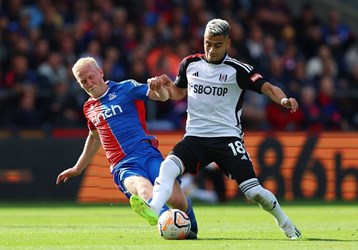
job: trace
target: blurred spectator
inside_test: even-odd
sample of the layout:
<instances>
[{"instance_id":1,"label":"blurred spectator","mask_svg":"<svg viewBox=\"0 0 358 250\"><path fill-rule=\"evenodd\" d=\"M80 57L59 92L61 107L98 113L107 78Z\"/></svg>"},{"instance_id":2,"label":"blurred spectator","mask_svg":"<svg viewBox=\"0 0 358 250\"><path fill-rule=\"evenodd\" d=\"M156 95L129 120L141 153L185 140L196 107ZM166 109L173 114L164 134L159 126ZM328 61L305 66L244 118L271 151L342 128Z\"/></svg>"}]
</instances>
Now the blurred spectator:
<instances>
[{"instance_id":1,"label":"blurred spectator","mask_svg":"<svg viewBox=\"0 0 358 250\"><path fill-rule=\"evenodd\" d=\"M243 126L244 126L249 130L265 130L268 128L267 124L266 109L267 103L268 101L266 97L262 95L258 95L255 93L250 92L252 91L247 91L245 94L243 109L242 114L242 120Z\"/></svg>"},{"instance_id":2,"label":"blurred spectator","mask_svg":"<svg viewBox=\"0 0 358 250\"><path fill-rule=\"evenodd\" d=\"M230 28L231 45L229 49L230 50L228 53L239 60L243 62L251 62L250 52L245 42L245 31L242 26L242 25L236 22L232 22L231 24L230 22L231 30Z\"/></svg>"},{"instance_id":3,"label":"blurred spectator","mask_svg":"<svg viewBox=\"0 0 358 250\"><path fill-rule=\"evenodd\" d=\"M4 14L9 22L9 25L11 28L18 27L20 21L21 13L22 6L23 2L22 0L11 0L7 1L4 1L3 6L3 16Z\"/></svg>"},{"instance_id":4,"label":"blurred spectator","mask_svg":"<svg viewBox=\"0 0 358 250\"><path fill-rule=\"evenodd\" d=\"M21 93L26 86L32 86L35 90L38 86L37 80L36 73L32 71L29 67L28 63L28 59L24 55L18 54L20 55L15 55L12 57L10 69L6 72L5 73L4 86L5 88L10 89L18 93Z\"/></svg>"},{"instance_id":5,"label":"blurred spectator","mask_svg":"<svg viewBox=\"0 0 358 250\"><path fill-rule=\"evenodd\" d=\"M97 40L91 40L88 44L87 49L82 53L81 53L80 57L93 57L97 62L100 68L101 67L103 66L103 60L101 52L101 45L99 41Z\"/></svg>"},{"instance_id":6,"label":"blurred spectator","mask_svg":"<svg viewBox=\"0 0 358 250\"><path fill-rule=\"evenodd\" d=\"M185 9L185 6L183 5L175 4L172 8L170 19L170 21L169 23L173 25L178 25L178 26L183 28L186 34L188 32L188 29L190 24L190 20ZM184 35L187 36L185 33Z\"/></svg>"},{"instance_id":7,"label":"blurred spectator","mask_svg":"<svg viewBox=\"0 0 358 250\"><path fill-rule=\"evenodd\" d=\"M302 56L298 50L298 47L294 44L289 44L284 50L282 56L284 70L288 77L292 77L297 66L299 60L302 60Z\"/></svg>"},{"instance_id":8,"label":"blurred spectator","mask_svg":"<svg viewBox=\"0 0 358 250\"><path fill-rule=\"evenodd\" d=\"M249 33L245 43L249 51L251 60L252 60L252 64L257 67L259 64L259 59L261 56L263 52L263 42L264 36L261 27L257 25L252 25L249 30Z\"/></svg>"},{"instance_id":9,"label":"blurred spectator","mask_svg":"<svg viewBox=\"0 0 358 250\"><path fill-rule=\"evenodd\" d=\"M165 73L166 74L171 78L175 78L180 63L183 58L179 58L172 50L169 44L163 44L161 47L155 48L149 52L148 56L147 57L147 66L149 70L150 75L160 75Z\"/></svg>"},{"instance_id":10,"label":"blurred spectator","mask_svg":"<svg viewBox=\"0 0 358 250\"><path fill-rule=\"evenodd\" d=\"M125 73L126 69L124 65L121 61L121 56L119 51L116 47L112 46L105 48L105 55L103 65L103 69L106 76L114 81L120 81L124 79L125 77Z\"/></svg>"},{"instance_id":11,"label":"blurred spectator","mask_svg":"<svg viewBox=\"0 0 358 250\"><path fill-rule=\"evenodd\" d=\"M83 116L81 112L81 104L77 103L75 98L72 93L68 83L62 82L56 82L53 87L51 95L49 99L49 103L46 104L47 110L47 117L52 127L78 127L82 125L84 121Z\"/></svg>"},{"instance_id":12,"label":"blurred spectator","mask_svg":"<svg viewBox=\"0 0 358 250\"><path fill-rule=\"evenodd\" d=\"M103 54L104 50L109 47L115 46L117 41L115 39L112 32L112 26L110 22L105 19L103 19L99 18L98 23L95 23L94 29L92 33L92 40L97 40L100 45L102 54Z\"/></svg>"},{"instance_id":13,"label":"blurred spectator","mask_svg":"<svg viewBox=\"0 0 358 250\"><path fill-rule=\"evenodd\" d=\"M333 95L335 88L334 82L332 78L331 78L327 76L321 78L319 83L318 96L318 103L320 106L322 110L323 114L323 120L324 128L330 130L340 130L341 128L341 116L336 103L335 102Z\"/></svg>"},{"instance_id":14,"label":"blurred spectator","mask_svg":"<svg viewBox=\"0 0 358 250\"><path fill-rule=\"evenodd\" d=\"M316 90L313 86L306 85L301 89L300 98L301 102L300 104L300 108L304 114L304 117L302 125L304 130L310 133L318 133L324 131L323 114L320 107L317 102L317 97Z\"/></svg>"},{"instance_id":15,"label":"blurred spectator","mask_svg":"<svg viewBox=\"0 0 358 250\"><path fill-rule=\"evenodd\" d=\"M356 43L349 47L349 48L345 54L343 59L346 67L344 71L344 73L348 74L349 76L354 70L354 69L358 63L358 44L356 40Z\"/></svg>"},{"instance_id":16,"label":"blurred spectator","mask_svg":"<svg viewBox=\"0 0 358 250\"><path fill-rule=\"evenodd\" d=\"M32 86L25 86L22 90L17 104L14 109L12 113L12 125L16 128L20 129L35 128L42 128L44 124L44 115L41 109L37 107L36 96L36 89Z\"/></svg>"},{"instance_id":17,"label":"blurred spectator","mask_svg":"<svg viewBox=\"0 0 358 250\"><path fill-rule=\"evenodd\" d=\"M31 1L34 3L30 3L25 6L23 6L22 10L22 14L26 16L28 18L28 22L29 28L37 28L43 23L44 19L43 10L47 8L45 7L50 4L50 2L45 0L38 0L36 1Z\"/></svg>"},{"instance_id":18,"label":"blurred spectator","mask_svg":"<svg viewBox=\"0 0 358 250\"><path fill-rule=\"evenodd\" d=\"M358 63L353 65L352 66L351 74L347 75L346 81L347 80L348 82L348 86L347 84L346 90L356 92L354 91L358 91Z\"/></svg>"},{"instance_id":19,"label":"blurred spectator","mask_svg":"<svg viewBox=\"0 0 358 250\"><path fill-rule=\"evenodd\" d=\"M68 74L66 67L62 64L62 60L61 55L57 52L53 52L48 55L48 60L41 64L38 68L38 73L40 85L40 89L47 91L47 90L51 90L55 85L55 84L63 82L68 82L69 80Z\"/></svg>"},{"instance_id":20,"label":"blurred spectator","mask_svg":"<svg viewBox=\"0 0 358 250\"><path fill-rule=\"evenodd\" d=\"M280 56L273 56L269 62L269 68L267 77L269 81L270 82L275 83L275 85L281 88L284 92L288 92L288 81L289 83L288 77L285 71L283 58Z\"/></svg>"},{"instance_id":21,"label":"blurred spectator","mask_svg":"<svg viewBox=\"0 0 358 250\"><path fill-rule=\"evenodd\" d=\"M134 60L130 62L129 77L129 79L136 79L138 82L145 83L150 76L148 69L146 66L146 62L144 60L138 59L139 60Z\"/></svg>"},{"instance_id":22,"label":"blurred spectator","mask_svg":"<svg viewBox=\"0 0 358 250\"><path fill-rule=\"evenodd\" d=\"M259 71L264 75L270 75L270 65L273 58L278 56L278 54L276 48L276 41L274 37L270 35L264 36L264 37L262 42L263 50L258 60L257 65Z\"/></svg>"},{"instance_id":23,"label":"blurred spectator","mask_svg":"<svg viewBox=\"0 0 358 250\"><path fill-rule=\"evenodd\" d=\"M338 68L336 63L333 57L332 56L330 48L326 45L321 45L318 50L316 56L307 61L306 71L308 79L312 80L315 78L319 78L323 76L325 69L330 71L331 77L336 77L338 73Z\"/></svg>"},{"instance_id":24,"label":"blurred spectator","mask_svg":"<svg viewBox=\"0 0 358 250\"><path fill-rule=\"evenodd\" d=\"M275 131L301 131L303 128L304 117L305 115L301 109L294 113L291 113L290 111L283 107L275 104L276 103L268 103L266 110L267 116L267 120L269 124L269 129Z\"/></svg>"},{"instance_id":25,"label":"blurred spectator","mask_svg":"<svg viewBox=\"0 0 358 250\"><path fill-rule=\"evenodd\" d=\"M0 28L0 66L1 66L7 61L9 56L9 52L7 51L7 47L4 41L2 33ZM1 67L2 69L4 68L2 67ZM1 19L0 21L1 23Z\"/></svg>"},{"instance_id":26,"label":"blurred spectator","mask_svg":"<svg viewBox=\"0 0 358 250\"><path fill-rule=\"evenodd\" d=\"M256 6L257 10L256 15L258 21L263 30L268 33L272 35L276 38L278 38L280 32L285 25L289 24L292 20L291 12L289 8L284 1L280 0L263 0L258 2L258 6Z\"/></svg>"},{"instance_id":27,"label":"blurred spectator","mask_svg":"<svg viewBox=\"0 0 358 250\"><path fill-rule=\"evenodd\" d=\"M38 40L37 40L35 44L31 54L30 67L35 70L42 64L45 63L48 58L48 56L51 52L50 47L48 41L42 38Z\"/></svg>"},{"instance_id":28,"label":"blurred spectator","mask_svg":"<svg viewBox=\"0 0 358 250\"><path fill-rule=\"evenodd\" d=\"M52 49L57 49L57 42L58 36L57 38L58 31L62 28L63 24L63 20L62 17L58 11L55 7L55 6L48 4L49 5L44 5L44 9L42 10L44 15L44 19L42 23L40 24L39 28L41 32L43 38L49 42L51 50Z\"/></svg>"},{"instance_id":29,"label":"blurred spectator","mask_svg":"<svg viewBox=\"0 0 358 250\"><path fill-rule=\"evenodd\" d=\"M113 0L93 0L93 4L94 8L99 10L104 19L110 19L113 17L113 13L114 5Z\"/></svg>"},{"instance_id":30,"label":"blurred spectator","mask_svg":"<svg viewBox=\"0 0 358 250\"><path fill-rule=\"evenodd\" d=\"M277 42L277 47L278 53L282 56L283 60L283 63L286 74L290 77L292 77L292 75L296 67L297 62L300 60L305 60L304 56L301 51L299 44L296 43L296 34L295 30L292 25L286 25L282 30L281 35L281 39L280 37L278 44Z\"/></svg>"},{"instance_id":31,"label":"blurred spectator","mask_svg":"<svg viewBox=\"0 0 358 250\"><path fill-rule=\"evenodd\" d=\"M296 98L300 101L301 95L301 90L307 85L311 84L306 75L306 68L305 61L301 60L297 60L299 61L295 62L295 66L291 76L290 77L288 81L288 85L287 90L288 95Z\"/></svg>"},{"instance_id":32,"label":"blurred spectator","mask_svg":"<svg viewBox=\"0 0 358 250\"><path fill-rule=\"evenodd\" d=\"M326 24L324 24L322 29L323 33L323 37L325 42L330 48L336 61L337 61L340 68L344 67L343 65L342 56L353 42L353 35L351 29L345 24L341 23L340 16L339 12L335 10L331 10L328 14L328 19Z\"/></svg>"},{"instance_id":33,"label":"blurred spectator","mask_svg":"<svg viewBox=\"0 0 358 250\"><path fill-rule=\"evenodd\" d=\"M137 26L132 23L127 23L124 28L124 31L121 43L122 43L122 47L126 55L126 57L130 58L132 53L134 53L134 50L137 48L138 44L138 36L139 38L138 30Z\"/></svg>"},{"instance_id":34,"label":"blurred spectator","mask_svg":"<svg viewBox=\"0 0 358 250\"><path fill-rule=\"evenodd\" d=\"M75 43L73 37L69 34L65 33L67 34L63 34L59 40L59 52L61 55L62 60L62 64L67 68L71 68L74 63L76 62L77 58L75 50Z\"/></svg>"},{"instance_id":35,"label":"blurred spectator","mask_svg":"<svg viewBox=\"0 0 358 250\"><path fill-rule=\"evenodd\" d=\"M282 28L280 35L278 39L277 48L278 53L281 55L286 51L288 47L293 46L297 46L296 43L296 32L292 25L290 24L286 25Z\"/></svg>"},{"instance_id":36,"label":"blurred spectator","mask_svg":"<svg viewBox=\"0 0 358 250\"><path fill-rule=\"evenodd\" d=\"M316 51L319 45L323 43L323 37L320 35L322 34L319 28L321 24L320 19L316 15L312 6L309 2L302 4L300 12L297 17L295 17L292 23L295 29L297 45L300 46L307 59L314 56L314 51Z\"/></svg>"},{"instance_id":37,"label":"blurred spectator","mask_svg":"<svg viewBox=\"0 0 358 250\"><path fill-rule=\"evenodd\" d=\"M184 41L179 42L175 48L175 49L174 53L179 57L177 58L184 58L191 54L191 49L189 45L189 44Z\"/></svg>"},{"instance_id":38,"label":"blurred spectator","mask_svg":"<svg viewBox=\"0 0 358 250\"><path fill-rule=\"evenodd\" d=\"M348 74L346 77L344 86L341 90L342 95L337 97L337 104L341 113L342 117L348 122L348 126L347 130L358 130L358 108L357 110L358 104L358 64L355 64L352 68L351 74Z\"/></svg>"}]
</instances>

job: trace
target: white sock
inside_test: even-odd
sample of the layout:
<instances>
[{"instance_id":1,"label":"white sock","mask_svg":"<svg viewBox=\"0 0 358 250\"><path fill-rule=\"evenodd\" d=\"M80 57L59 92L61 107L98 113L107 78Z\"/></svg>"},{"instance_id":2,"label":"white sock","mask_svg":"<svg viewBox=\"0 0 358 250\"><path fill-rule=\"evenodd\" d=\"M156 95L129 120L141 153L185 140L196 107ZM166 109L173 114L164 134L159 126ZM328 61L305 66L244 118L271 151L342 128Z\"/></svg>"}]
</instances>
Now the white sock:
<instances>
[{"instance_id":1,"label":"white sock","mask_svg":"<svg viewBox=\"0 0 358 250\"><path fill-rule=\"evenodd\" d=\"M288 217L283 211L280 206L275 196L269 190L265 189L261 186L256 178L255 178L247 180L239 185L240 188L243 192L251 201L256 202L260 205L260 207L274 216L277 223L280 226L284 224L287 221Z\"/></svg>"},{"instance_id":2,"label":"white sock","mask_svg":"<svg viewBox=\"0 0 358 250\"><path fill-rule=\"evenodd\" d=\"M153 197L150 203L150 205L155 212L159 215L160 212L165 203L169 200L173 190L173 186L176 179L183 171L183 167L179 158L175 156L170 155L161 164L159 176L156 178L155 183L153 190Z\"/></svg>"}]
</instances>

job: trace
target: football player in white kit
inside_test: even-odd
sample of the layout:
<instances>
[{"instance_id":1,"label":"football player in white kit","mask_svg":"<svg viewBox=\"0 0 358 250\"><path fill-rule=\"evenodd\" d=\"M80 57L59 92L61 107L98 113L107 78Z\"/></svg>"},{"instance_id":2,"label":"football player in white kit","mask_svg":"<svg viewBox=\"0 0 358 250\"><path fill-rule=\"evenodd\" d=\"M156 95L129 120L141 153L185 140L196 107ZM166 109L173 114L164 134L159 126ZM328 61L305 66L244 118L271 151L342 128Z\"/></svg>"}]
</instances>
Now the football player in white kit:
<instances>
[{"instance_id":1,"label":"football player in white kit","mask_svg":"<svg viewBox=\"0 0 358 250\"><path fill-rule=\"evenodd\" d=\"M136 195L130 198L132 208L143 217L152 219L157 217L163 206L170 197L175 179L181 174L186 173L196 174L201 167L205 167L211 162L215 162L228 177L237 181L240 189L251 201L258 203L260 207L274 216L277 224L289 239L301 239L301 233L295 226L281 208L274 194L260 185L256 175L249 155L245 148L241 120L242 107L244 95L247 90L265 94L273 101L295 112L298 108L298 102L293 98L288 98L280 88L268 82L250 65L230 57L227 52L231 42L229 35L230 27L227 21L220 19L213 19L207 23L204 35L204 46L205 54L197 54L185 57L181 63L178 75L173 83L169 77L161 78L162 80L152 85L153 90L158 89L163 85L168 89L171 99L179 100L187 96L188 103L187 112L186 132L183 139L176 145L161 165L160 173L155 182L152 201L148 204Z\"/></svg>"}]
</instances>

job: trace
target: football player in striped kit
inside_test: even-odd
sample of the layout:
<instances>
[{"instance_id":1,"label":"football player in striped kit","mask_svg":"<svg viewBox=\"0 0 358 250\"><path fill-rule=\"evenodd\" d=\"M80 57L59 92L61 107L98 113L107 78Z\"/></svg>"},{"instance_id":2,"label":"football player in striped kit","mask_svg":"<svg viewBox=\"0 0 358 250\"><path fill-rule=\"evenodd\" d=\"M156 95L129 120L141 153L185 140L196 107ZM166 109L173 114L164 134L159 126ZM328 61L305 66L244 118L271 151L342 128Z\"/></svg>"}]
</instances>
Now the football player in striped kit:
<instances>
[{"instance_id":1,"label":"football player in striped kit","mask_svg":"<svg viewBox=\"0 0 358 250\"><path fill-rule=\"evenodd\" d=\"M89 164L101 145L110 164L110 169L115 183L128 199L134 194L149 202L152 196L154 181L159 174L160 164L164 160L157 147L157 141L155 137L147 134L145 123L145 112L142 100L148 100L167 101L170 93L164 87L151 90L152 82L156 82L164 76L148 79L148 84L139 83L134 80L126 80L121 82L105 81L103 72L92 56L78 59L72 69L73 73L81 88L85 90L90 97L84 105L83 110L86 118L89 131L82 153L74 166L65 170L57 176L56 183L67 182L69 178L79 175ZM196 239L197 227L194 211L189 198L185 196L178 181L175 181L173 192L167 203L170 207L177 208L187 213L190 218L192 230L186 238L190 239ZM152 225L157 225L157 219L148 222ZM169 208L163 204L162 212Z\"/></svg>"},{"instance_id":2,"label":"football player in striped kit","mask_svg":"<svg viewBox=\"0 0 358 250\"><path fill-rule=\"evenodd\" d=\"M153 193L153 199L148 203L136 196L132 196L130 200L133 208L138 213L155 219L172 193L174 180L183 173L196 174L201 167L205 166L214 161L229 178L236 180L241 190L247 198L256 203L263 209L273 215L279 228L283 231L288 238L293 240L301 238L301 233L281 208L274 194L260 185L254 170L249 154L246 150L243 138L244 134L241 123L242 105L245 91L253 91L267 95L271 100L295 112L298 108L298 102L293 98L288 98L280 88L270 83L250 65L230 57L227 53L231 41L229 37L230 27L227 21L220 19L213 19L207 23L204 34L204 48L205 54L197 54L186 57L181 63L178 75L174 82L167 76L161 78L153 84L153 89L158 89L164 86L168 89L171 99L179 100L187 96L188 103L187 112L186 132L183 139L173 149L161 165L160 173L155 182Z\"/></svg>"}]
</instances>

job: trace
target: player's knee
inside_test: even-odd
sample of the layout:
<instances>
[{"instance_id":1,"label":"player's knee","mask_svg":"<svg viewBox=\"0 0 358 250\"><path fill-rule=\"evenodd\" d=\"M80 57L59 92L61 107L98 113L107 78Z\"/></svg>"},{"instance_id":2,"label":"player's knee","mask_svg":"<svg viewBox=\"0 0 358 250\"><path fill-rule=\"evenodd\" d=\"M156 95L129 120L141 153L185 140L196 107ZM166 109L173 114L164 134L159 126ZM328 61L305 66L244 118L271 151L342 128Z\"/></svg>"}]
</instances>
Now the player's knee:
<instances>
[{"instance_id":1,"label":"player's knee","mask_svg":"<svg viewBox=\"0 0 358 250\"><path fill-rule=\"evenodd\" d=\"M245 196L252 201L259 203L261 203L264 197L263 194L263 190L264 190L261 185L259 185L245 191Z\"/></svg>"},{"instance_id":2,"label":"player's knee","mask_svg":"<svg viewBox=\"0 0 358 250\"><path fill-rule=\"evenodd\" d=\"M123 180L123 189L127 192L131 194L137 195L146 200L152 197L152 193L153 187L150 181L147 179L141 176L129 176Z\"/></svg>"},{"instance_id":3,"label":"player's knee","mask_svg":"<svg viewBox=\"0 0 358 250\"><path fill-rule=\"evenodd\" d=\"M146 201L150 199L152 196L152 188L145 186L139 186L137 191L137 195Z\"/></svg>"},{"instance_id":4,"label":"player's knee","mask_svg":"<svg viewBox=\"0 0 358 250\"><path fill-rule=\"evenodd\" d=\"M184 171L184 166L180 158L174 155L170 155L166 157L166 159L162 162L161 167L161 171L167 171L175 173L178 173L177 176L181 175Z\"/></svg>"},{"instance_id":5,"label":"player's knee","mask_svg":"<svg viewBox=\"0 0 358 250\"><path fill-rule=\"evenodd\" d=\"M244 193L248 199L249 199L260 204L270 203L272 201L270 201L266 199L270 197L266 195L266 189L265 189L260 185L258 185L254 187L249 189Z\"/></svg>"}]
</instances>

